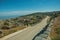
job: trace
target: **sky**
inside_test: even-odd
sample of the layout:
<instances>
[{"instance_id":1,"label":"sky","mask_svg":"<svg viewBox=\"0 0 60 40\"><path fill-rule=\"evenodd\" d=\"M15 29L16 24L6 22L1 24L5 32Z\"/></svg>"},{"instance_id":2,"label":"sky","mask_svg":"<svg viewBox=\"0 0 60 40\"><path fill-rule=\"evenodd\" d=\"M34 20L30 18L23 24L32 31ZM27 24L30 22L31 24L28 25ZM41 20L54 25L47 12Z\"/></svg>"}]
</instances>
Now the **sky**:
<instances>
[{"instance_id":1,"label":"sky","mask_svg":"<svg viewBox=\"0 0 60 40\"><path fill-rule=\"evenodd\" d=\"M15 15L24 14L28 14L34 12L39 12L52 11L60 11L60 0L0 0L0 16L4 16L5 15L6 17L6 13L8 15Z\"/></svg>"}]
</instances>

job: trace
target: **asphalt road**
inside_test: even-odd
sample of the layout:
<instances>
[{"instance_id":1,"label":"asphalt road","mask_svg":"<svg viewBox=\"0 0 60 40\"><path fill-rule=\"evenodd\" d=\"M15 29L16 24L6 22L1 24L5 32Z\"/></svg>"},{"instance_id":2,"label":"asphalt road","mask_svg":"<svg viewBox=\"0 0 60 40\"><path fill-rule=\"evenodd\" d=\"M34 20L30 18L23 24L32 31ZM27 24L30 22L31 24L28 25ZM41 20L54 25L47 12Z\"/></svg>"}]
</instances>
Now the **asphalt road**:
<instances>
[{"instance_id":1,"label":"asphalt road","mask_svg":"<svg viewBox=\"0 0 60 40\"><path fill-rule=\"evenodd\" d=\"M47 25L47 21L49 17L48 16L39 23L31 27L28 27L25 29L17 32L4 37L0 39L1 40L32 40L35 35L39 32Z\"/></svg>"}]
</instances>

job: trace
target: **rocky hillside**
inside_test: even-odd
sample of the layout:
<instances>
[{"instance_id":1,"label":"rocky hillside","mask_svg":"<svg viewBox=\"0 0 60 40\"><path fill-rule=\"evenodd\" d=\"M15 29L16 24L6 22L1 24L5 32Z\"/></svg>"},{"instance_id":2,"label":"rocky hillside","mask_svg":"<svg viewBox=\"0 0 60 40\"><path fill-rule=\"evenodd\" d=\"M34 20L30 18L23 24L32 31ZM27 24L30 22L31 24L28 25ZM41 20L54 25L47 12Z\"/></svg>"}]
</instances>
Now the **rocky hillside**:
<instances>
[{"instance_id":1,"label":"rocky hillside","mask_svg":"<svg viewBox=\"0 0 60 40\"><path fill-rule=\"evenodd\" d=\"M12 18L4 20L0 20L0 37L6 36L6 35L10 34L19 30L21 30L29 26L32 26L38 23L43 19L47 16L46 15L34 14L29 14L31 15L19 16L21 17Z\"/></svg>"},{"instance_id":2,"label":"rocky hillside","mask_svg":"<svg viewBox=\"0 0 60 40\"><path fill-rule=\"evenodd\" d=\"M0 20L0 37L2 37L12 33L23 29L27 27L32 26L38 23L47 16L49 16L53 18L58 16L56 15L60 15L60 11L55 11L53 12L38 12L27 15L14 18L12 18L4 20Z\"/></svg>"}]
</instances>

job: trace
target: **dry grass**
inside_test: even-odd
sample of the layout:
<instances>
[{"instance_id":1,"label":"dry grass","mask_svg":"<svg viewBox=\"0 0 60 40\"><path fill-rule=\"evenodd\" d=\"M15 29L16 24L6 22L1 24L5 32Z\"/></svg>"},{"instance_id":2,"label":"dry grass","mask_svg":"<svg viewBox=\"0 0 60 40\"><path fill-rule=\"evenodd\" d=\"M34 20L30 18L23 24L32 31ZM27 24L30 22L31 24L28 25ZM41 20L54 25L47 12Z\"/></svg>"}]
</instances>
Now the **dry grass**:
<instances>
[{"instance_id":1,"label":"dry grass","mask_svg":"<svg viewBox=\"0 0 60 40\"><path fill-rule=\"evenodd\" d=\"M60 40L60 16L56 17L56 18L53 24L50 35L52 40Z\"/></svg>"},{"instance_id":2,"label":"dry grass","mask_svg":"<svg viewBox=\"0 0 60 40\"><path fill-rule=\"evenodd\" d=\"M21 27L17 27L7 30L3 30L3 36L0 37L3 37L10 34L15 32L18 31L23 30L21 29L27 28L23 26Z\"/></svg>"}]
</instances>

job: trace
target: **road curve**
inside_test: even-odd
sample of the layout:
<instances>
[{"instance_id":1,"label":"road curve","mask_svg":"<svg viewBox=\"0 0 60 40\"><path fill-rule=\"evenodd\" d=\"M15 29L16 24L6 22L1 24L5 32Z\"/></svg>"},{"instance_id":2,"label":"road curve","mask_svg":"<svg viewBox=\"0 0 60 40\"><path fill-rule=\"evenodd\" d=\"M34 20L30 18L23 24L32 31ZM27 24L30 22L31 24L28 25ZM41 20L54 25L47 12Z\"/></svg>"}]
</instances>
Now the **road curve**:
<instances>
[{"instance_id":1,"label":"road curve","mask_svg":"<svg viewBox=\"0 0 60 40\"><path fill-rule=\"evenodd\" d=\"M22 30L9 35L2 38L0 40L32 40L35 35L39 32L47 25L47 20L49 19L48 15L46 18L41 21L41 22L37 24L32 27L27 27L27 28Z\"/></svg>"}]
</instances>

